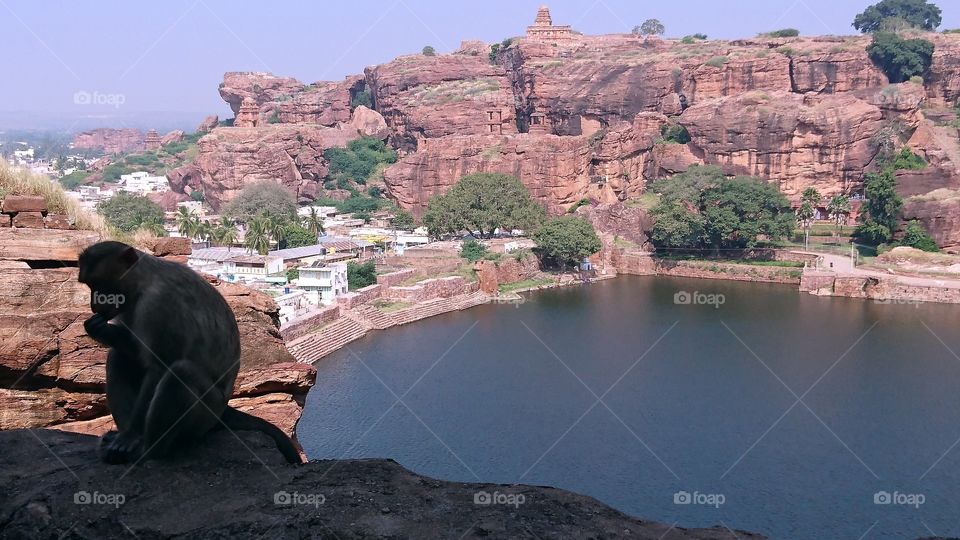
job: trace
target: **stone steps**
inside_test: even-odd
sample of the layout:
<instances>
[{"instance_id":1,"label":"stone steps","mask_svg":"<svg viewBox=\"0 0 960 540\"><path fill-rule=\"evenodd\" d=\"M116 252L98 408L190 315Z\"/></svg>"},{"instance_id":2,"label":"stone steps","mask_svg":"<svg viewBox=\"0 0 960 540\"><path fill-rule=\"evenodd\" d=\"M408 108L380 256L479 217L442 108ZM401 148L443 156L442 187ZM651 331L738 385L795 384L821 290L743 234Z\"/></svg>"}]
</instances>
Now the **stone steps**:
<instances>
[{"instance_id":1,"label":"stone steps","mask_svg":"<svg viewBox=\"0 0 960 540\"><path fill-rule=\"evenodd\" d=\"M318 332L313 333L298 339L288 345L288 350L299 362L312 363L320 359L328 354L365 335L369 331L367 327L351 317L343 317L325 326Z\"/></svg>"},{"instance_id":2,"label":"stone steps","mask_svg":"<svg viewBox=\"0 0 960 540\"><path fill-rule=\"evenodd\" d=\"M390 327L396 324L390 314L382 311L371 305L366 304L358 306L355 310L356 315L362 318L366 324L373 329L382 330Z\"/></svg>"},{"instance_id":3,"label":"stone steps","mask_svg":"<svg viewBox=\"0 0 960 540\"><path fill-rule=\"evenodd\" d=\"M478 291L462 296L436 299L425 302L391 313L390 315L394 321L395 325L407 324L419 320L451 311L464 309L478 305L487 302L489 298L483 293Z\"/></svg>"}]
</instances>

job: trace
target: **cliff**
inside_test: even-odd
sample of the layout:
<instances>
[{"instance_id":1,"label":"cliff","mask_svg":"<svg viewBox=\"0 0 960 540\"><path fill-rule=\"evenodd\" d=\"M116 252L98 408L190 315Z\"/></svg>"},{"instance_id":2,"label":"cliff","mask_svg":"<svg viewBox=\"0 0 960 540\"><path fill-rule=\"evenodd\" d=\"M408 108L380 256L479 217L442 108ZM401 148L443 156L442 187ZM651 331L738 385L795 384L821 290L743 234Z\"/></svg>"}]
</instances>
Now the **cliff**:
<instances>
[{"instance_id":1,"label":"cliff","mask_svg":"<svg viewBox=\"0 0 960 540\"><path fill-rule=\"evenodd\" d=\"M356 130L358 112L378 114L376 136L386 138L402 157L384 172L387 197L419 215L428 200L471 172L490 171L514 174L550 209L559 213L585 198L605 204L641 196L650 180L679 172L696 163L720 164L729 174L749 174L771 179L792 199L809 186L826 195L859 193L864 173L875 169L880 148L907 144L931 163L925 172L902 175L902 191L907 197L960 186L960 155L956 130L946 129L953 116L943 115L960 97L960 34L926 34L936 47L932 66L922 82L891 85L866 54L869 36L837 36L684 41L623 35L586 36L570 32L555 39L536 35L506 41L495 54L483 42L468 42L449 55L406 55L340 81L307 83L266 73L227 73L219 92L237 113L246 99L255 112L256 127L217 128L203 146L197 168L187 171L214 201L226 201L247 182L274 177L306 200L335 193L324 193L322 149L344 143L335 137L312 137L304 132L319 129ZM957 243L960 230L929 217L941 212L926 205L911 212L949 243ZM688 143L663 140L661 128L682 126L691 137ZM373 110L352 107L353 100L367 94ZM256 156L254 147L263 147L264 156Z\"/></svg>"},{"instance_id":2,"label":"cliff","mask_svg":"<svg viewBox=\"0 0 960 540\"><path fill-rule=\"evenodd\" d=\"M370 538L616 538L680 540L685 539L759 539L763 537L719 526L709 529L687 529L630 517L587 497L558 489L520 485L467 484L436 480L410 472L391 460L318 460L299 467L285 464L271 441L257 432L215 433L203 445L167 462L150 462L134 468L105 465L96 461L94 437L46 430L0 432L0 479L5 489L0 492L0 534L12 538L119 538L132 536L140 538L301 538L318 536L345 539ZM478 504L474 501L484 493L506 496L518 504Z\"/></svg>"}]
</instances>

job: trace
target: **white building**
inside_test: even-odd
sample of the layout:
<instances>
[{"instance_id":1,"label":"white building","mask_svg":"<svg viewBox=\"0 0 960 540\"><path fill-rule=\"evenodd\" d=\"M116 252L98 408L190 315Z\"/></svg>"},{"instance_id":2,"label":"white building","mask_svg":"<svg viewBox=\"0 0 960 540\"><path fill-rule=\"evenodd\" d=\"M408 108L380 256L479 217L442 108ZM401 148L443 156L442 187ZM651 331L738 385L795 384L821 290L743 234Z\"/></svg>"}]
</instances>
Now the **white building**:
<instances>
[{"instance_id":1,"label":"white building","mask_svg":"<svg viewBox=\"0 0 960 540\"><path fill-rule=\"evenodd\" d=\"M121 190L135 193L144 194L153 192L158 193L162 193L169 190L169 184L165 176L152 176L148 173L143 171L139 171L129 174L121 175L119 183Z\"/></svg>"},{"instance_id":2,"label":"white building","mask_svg":"<svg viewBox=\"0 0 960 540\"><path fill-rule=\"evenodd\" d=\"M298 288L303 291L308 301L312 303L329 305L335 302L337 297L348 293L347 267L346 263L325 263L318 261L310 265L298 268L299 276L297 283Z\"/></svg>"},{"instance_id":3,"label":"white building","mask_svg":"<svg viewBox=\"0 0 960 540\"><path fill-rule=\"evenodd\" d=\"M282 273L283 269L283 262L282 258L262 255L247 255L236 255L225 260L223 268L226 279L230 281L247 281L266 280L272 274ZM287 281L284 276L283 281Z\"/></svg>"}]
</instances>

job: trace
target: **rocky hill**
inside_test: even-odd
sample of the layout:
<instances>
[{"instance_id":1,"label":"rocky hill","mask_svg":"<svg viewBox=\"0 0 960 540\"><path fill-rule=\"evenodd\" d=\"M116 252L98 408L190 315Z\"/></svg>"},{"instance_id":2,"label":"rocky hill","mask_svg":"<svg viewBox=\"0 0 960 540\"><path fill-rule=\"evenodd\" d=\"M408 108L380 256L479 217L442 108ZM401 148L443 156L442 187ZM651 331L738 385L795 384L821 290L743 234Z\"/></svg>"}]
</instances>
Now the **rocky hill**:
<instances>
[{"instance_id":1,"label":"rocky hill","mask_svg":"<svg viewBox=\"0 0 960 540\"><path fill-rule=\"evenodd\" d=\"M517 175L538 199L557 212L585 198L604 203L628 200L643 193L649 180L680 172L695 163L720 164L728 173L758 175L777 183L792 198L811 185L824 194L856 193L884 144L907 145L930 163L926 170L901 173L901 189L908 198L904 217L922 219L942 246L960 244L960 229L950 216L960 198L958 136L952 107L960 96L960 34L925 34L936 45L932 66L922 81L892 85L866 54L869 36L838 36L725 40L672 40L623 35L584 36L564 27L541 26L496 46L468 40L453 55L406 55L339 82L306 83L265 73L227 73L219 91L238 116L236 127L217 127L201 143L201 155L186 176L214 202L228 201L240 186L259 179L278 178L306 201L323 194L323 149L358 136L358 111L382 128L361 130L387 139L402 157L384 172L387 196L419 215L429 199L472 171L496 171ZM684 132L690 139L663 138L665 131ZM937 189L946 191L934 197L920 198Z\"/></svg>"},{"instance_id":2,"label":"rocky hill","mask_svg":"<svg viewBox=\"0 0 960 540\"><path fill-rule=\"evenodd\" d=\"M437 480L412 473L391 460L319 460L300 467L284 463L273 442L257 432L215 433L204 446L182 455L174 462L150 462L131 469L99 463L96 458L96 438L47 430L0 432L0 480L5 488L0 493L0 536L7 538L332 538L344 539L377 538L407 539L422 538L533 538L546 539L579 538L691 540L759 539L763 537L718 526L708 529L690 529L637 519L612 509L588 497L553 488L518 485L467 484ZM502 495L517 504L476 504L482 493Z\"/></svg>"}]
</instances>

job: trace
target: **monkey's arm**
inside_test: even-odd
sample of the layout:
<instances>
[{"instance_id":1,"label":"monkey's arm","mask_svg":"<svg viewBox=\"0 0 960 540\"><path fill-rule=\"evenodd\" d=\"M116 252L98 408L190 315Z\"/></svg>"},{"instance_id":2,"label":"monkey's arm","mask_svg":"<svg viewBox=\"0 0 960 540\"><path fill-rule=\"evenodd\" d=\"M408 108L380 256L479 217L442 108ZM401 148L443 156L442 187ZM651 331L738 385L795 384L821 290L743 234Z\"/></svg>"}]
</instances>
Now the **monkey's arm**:
<instances>
[{"instance_id":1,"label":"monkey's arm","mask_svg":"<svg viewBox=\"0 0 960 540\"><path fill-rule=\"evenodd\" d=\"M109 347L117 348L120 352L126 355L135 354L138 349L136 339L126 327L118 325L113 325L109 324L109 318L102 314L95 314L84 322L84 328L88 335L98 342Z\"/></svg>"}]
</instances>

